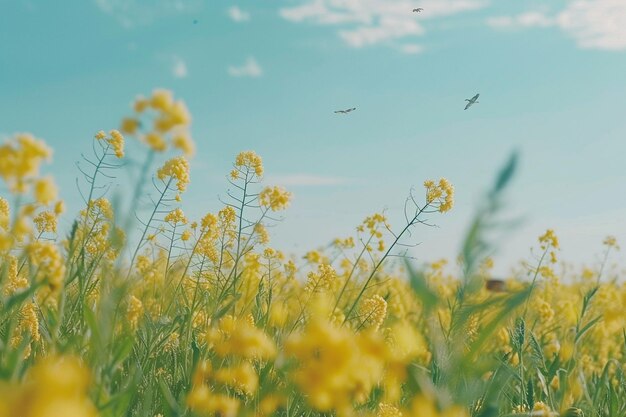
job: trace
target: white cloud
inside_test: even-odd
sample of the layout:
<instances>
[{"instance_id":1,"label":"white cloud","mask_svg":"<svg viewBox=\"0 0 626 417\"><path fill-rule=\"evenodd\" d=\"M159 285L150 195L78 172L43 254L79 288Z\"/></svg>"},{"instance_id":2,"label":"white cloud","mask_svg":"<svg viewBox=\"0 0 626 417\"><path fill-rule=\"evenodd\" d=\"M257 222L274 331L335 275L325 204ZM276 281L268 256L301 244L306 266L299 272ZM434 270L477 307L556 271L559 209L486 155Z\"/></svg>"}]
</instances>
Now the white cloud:
<instances>
[{"instance_id":1,"label":"white cloud","mask_svg":"<svg viewBox=\"0 0 626 417\"><path fill-rule=\"evenodd\" d=\"M535 27L557 27L572 37L580 48L612 50L626 50L626 0L574 0L567 3L565 8L551 17L541 12L528 12L515 16L506 16L494 17L487 20L487 24L492 27L498 29L526 28Z\"/></svg>"},{"instance_id":2,"label":"white cloud","mask_svg":"<svg viewBox=\"0 0 626 417\"><path fill-rule=\"evenodd\" d=\"M228 70L229 75L236 77L250 77L255 78L260 77L263 73L262 69L254 57L249 57L246 61L242 66L229 66Z\"/></svg>"},{"instance_id":3,"label":"white cloud","mask_svg":"<svg viewBox=\"0 0 626 417\"><path fill-rule=\"evenodd\" d=\"M487 24L492 27L498 29L515 29L533 27L548 27L554 25L554 20L541 12L531 11L529 12L523 13L517 16L506 16L494 17L487 19Z\"/></svg>"},{"instance_id":4,"label":"white cloud","mask_svg":"<svg viewBox=\"0 0 626 417\"><path fill-rule=\"evenodd\" d=\"M94 0L98 8L102 11L112 16L122 25L127 28L149 24L158 19L169 16L173 14L188 13L198 10L202 5L202 0Z\"/></svg>"},{"instance_id":5,"label":"white cloud","mask_svg":"<svg viewBox=\"0 0 626 417\"><path fill-rule=\"evenodd\" d=\"M570 2L565 10L558 15L556 19L559 27L574 37L580 47L585 48L593 48L611 50L621 50L626 49L626 1L622 0L579 0Z\"/></svg>"},{"instance_id":6,"label":"white cloud","mask_svg":"<svg viewBox=\"0 0 626 417\"><path fill-rule=\"evenodd\" d=\"M228 14L230 18L234 21L239 23L249 21L250 19L250 15L249 13L244 11L237 6L233 6L228 9Z\"/></svg>"},{"instance_id":7,"label":"white cloud","mask_svg":"<svg viewBox=\"0 0 626 417\"><path fill-rule=\"evenodd\" d=\"M424 36L425 30L421 21L438 18L485 7L487 0L422 0L419 5L425 9L419 14L411 12L416 3L411 0L306 0L303 4L293 7L284 8L279 11L280 15L285 19L295 23L306 22L322 25L339 26L338 33L341 39L350 46L357 48L387 42L391 42L410 37Z\"/></svg>"},{"instance_id":8,"label":"white cloud","mask_svg":"<svg viewBox=\"0 0 626 417\"><path fill-rule=\"evenodd\" d=\"M173 60L172 73L172 75L176 78L180 79L185 78L188 76L188 70L187 65L185 61L179 57L175 56Z\"/></svg>"},{"instance_id":9,"label":"white cloud","mask_svg":"<svg viewBox=\"0 0 626 417\"><path fill-rule=\"evenodd\" d=\"M403 44L398 47L398 48L402 53L407 54L417 54L422 53L424 49L422 45L416 44Z\"/></svg>"},{"instance_id":10,"label":"white cloud","mask_svg":"<svg viewBox=\"0 0 626 417\"><path fill-rule=\"evenodd\" d=\"M279 175L267 176L264 180L268 183L289 187L302 186L331 186L344 185L352 182L350 179L341 177L333 177L316 175L306 174L287 174L285 175Z\"/></svg>"}]
</instances>

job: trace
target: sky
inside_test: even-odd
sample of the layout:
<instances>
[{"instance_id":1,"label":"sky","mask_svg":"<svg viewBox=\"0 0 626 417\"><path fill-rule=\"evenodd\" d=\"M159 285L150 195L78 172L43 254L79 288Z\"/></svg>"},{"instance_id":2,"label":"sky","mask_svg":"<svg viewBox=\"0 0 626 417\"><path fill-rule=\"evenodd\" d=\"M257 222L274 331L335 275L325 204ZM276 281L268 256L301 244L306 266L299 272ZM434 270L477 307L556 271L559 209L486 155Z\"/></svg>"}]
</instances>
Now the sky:
<instances>
[{"instance_id":1,"label":"sky","mask_svg":"<svg viewBox=\"0 0 626 417\"><path fill-rule=\"evenodd\" d=\"M183 207L190 218L218 209L228 186L225 178L238 151L253 149L263 157L267 175L264 183L285 185L295 197L282 222L272 229L274 246L296 255L327 244L334 238L351 235L365 216L384 209L395 229L403 227L402 206L411 187L420 190L424 179L447 177L456 187L456 206L449 214L429 218L438 228L416 228L409 242L420 243L411 254L422 262L455 258L472 215L480 205L499 167L515 149L521 156L519 170L506 196L504 214L521 222L500 238L494 258L497 272L505 275L537 245L537 236L552 227L561 239L561 258L579 264L594 265L600 258L604 236L613 235L626 246L626 2L619 0L245 0L235 2L227 0L0 0L0 139L28 130L55 149L53 161L45 170L54 175L69 206L68 225L79 208L74 162L90 150L95 131L116 128L137 94L149 95L155 88L167 88L186 101L193 116L192 132L197 150ZM480 92L480 103L464 112L465 100ZM358 107L349 115L334 115L333 110ZM624 265L624 250L610 259Z\"/></svg>"}]
</instances>

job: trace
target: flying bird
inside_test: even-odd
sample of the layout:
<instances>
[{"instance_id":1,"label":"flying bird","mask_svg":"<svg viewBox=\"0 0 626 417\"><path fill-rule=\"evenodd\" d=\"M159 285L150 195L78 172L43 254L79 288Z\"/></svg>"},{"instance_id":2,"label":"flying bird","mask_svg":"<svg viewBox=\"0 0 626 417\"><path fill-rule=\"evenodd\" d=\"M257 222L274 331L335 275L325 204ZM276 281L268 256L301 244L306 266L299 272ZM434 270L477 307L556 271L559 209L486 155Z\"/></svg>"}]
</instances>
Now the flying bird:
<instances>
[{"instance_id":1,"label":"flying bird","mask_svg":"<svg viewBox=\"0 0 626 417\"><path fill-rule=\"evenodd\" d=\"M357 109L356 108L356 107L347 109L343 110L340 110L334 111L334 113L339 114L347 114Z\"/></svg>"},{"instance_id":2,"label":"flying bird","mask_svg":"<svg viewBox=\"0 0 626 417\"><path fill-rule=\"evenodd\" d=\"M466 99L464 100L468 102L464 110L466 110L470 108L472 106L477 103L479 103L478 100L480 94L476 94L475 96L470 99Z\"/></svg>"},{"instance_id":3,"label":"flying bird","mask_svg":"<svg viewBox=\"0 0 626 417\"><path fill-rule=\"evenodd\" d=\"M425 9L421 8L417 8L413 9L413 12L415 12L419 13L423 11Z\"/></svg>"}]
</instances>

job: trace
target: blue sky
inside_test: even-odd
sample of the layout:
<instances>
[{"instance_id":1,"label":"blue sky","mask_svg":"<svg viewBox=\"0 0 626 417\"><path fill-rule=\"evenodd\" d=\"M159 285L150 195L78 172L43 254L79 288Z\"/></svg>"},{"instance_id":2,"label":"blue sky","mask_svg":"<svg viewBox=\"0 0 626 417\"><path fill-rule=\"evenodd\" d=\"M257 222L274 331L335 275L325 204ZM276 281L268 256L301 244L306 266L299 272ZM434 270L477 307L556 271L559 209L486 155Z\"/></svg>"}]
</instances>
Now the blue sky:
<instances>
[{"instance_id":1,"label":"blue sky","mask_svg":"<svg viewBox=\"0 0 626 417\"><path fill-rule=\"evenodd\" d=\"M495 259L498 272L506 273L519 259L526 258L538 235L551 226L562 239L562 258L592 264L602 249L601 240L610 233L626 244L626 169L623 163L626 145L626 3L621 0L290 0L279 1L175 0L100 0L70 1L0 0L0 137L27 130L46 140L56 151L49 171L56 176L65 199L78 202L73 164L82 152L89 152L94 131L115 128L136 94L149 94L155 87L169 88L186 101L194 117L192 132L199 151L193 161L192 181L184 207L191 217L219 208L218 195L224 195L230 163L240 150L253 149L264 157L268 183L285 184L295 195L284 221L273 230L275 246L296 253L323 245L335 237L349 235L365 216L385 208L393 224L401 228L401 207L411 186L420 187L424 179L445 176L457 187L457 205L449 215L431 219L441 227L415 232L414 241L422 243L413 254L423 261L455 256L468 222L496 171L512 150L520 150L521 166L507 200L510 214L524 218L523 224L505 238ZM465 112L463 100L481 92L480 104ZM333 110L356 106L358 110L346 116L334 115ZM412 13L412 7L424 7L422 14ZM624 251L612 259L624 262Z\"/></svg>"}]
</instances>

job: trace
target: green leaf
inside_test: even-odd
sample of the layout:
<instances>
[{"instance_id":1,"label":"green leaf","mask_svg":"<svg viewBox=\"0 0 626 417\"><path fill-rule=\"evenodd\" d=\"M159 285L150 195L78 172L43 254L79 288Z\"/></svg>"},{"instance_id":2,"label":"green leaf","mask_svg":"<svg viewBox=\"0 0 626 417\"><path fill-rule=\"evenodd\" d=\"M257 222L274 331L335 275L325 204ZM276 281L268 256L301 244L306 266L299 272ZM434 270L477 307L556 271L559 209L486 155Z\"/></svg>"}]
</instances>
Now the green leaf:
<instances>
[{"instance_id":1,"label":"green leaf","mask_svg":"<svg viewBox=\"0 0 626 417\"><path fill-rule=\"evenodd\" d=\"M513 152L505 166L501 170L497 178L496 182L492 191L492 195L500 193L508 184L512 178L516 170L518 162L518 152Z\"/></svg>"}]
</instances>

